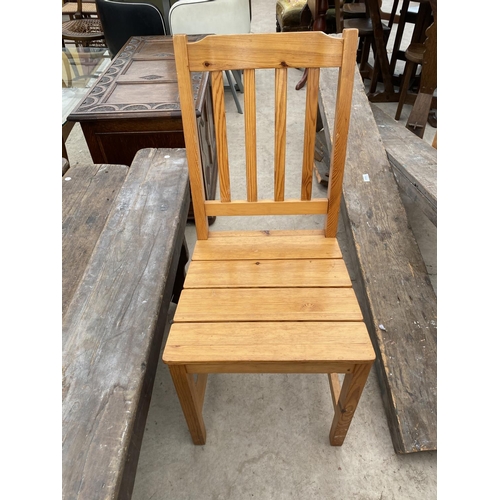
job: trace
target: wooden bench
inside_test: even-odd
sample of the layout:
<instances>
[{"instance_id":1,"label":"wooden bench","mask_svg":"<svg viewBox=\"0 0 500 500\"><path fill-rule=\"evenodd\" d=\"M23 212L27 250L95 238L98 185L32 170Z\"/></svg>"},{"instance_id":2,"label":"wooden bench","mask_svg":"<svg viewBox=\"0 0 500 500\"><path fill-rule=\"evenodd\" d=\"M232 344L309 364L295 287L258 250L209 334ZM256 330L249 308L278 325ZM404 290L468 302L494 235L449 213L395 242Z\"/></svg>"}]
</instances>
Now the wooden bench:
<instances>
[{"instance_id":1,"label":"wooden bench","mask_svg":"<svg viewBox=\"0 0 500 500\"><path fill-rule=\"evenodd\" d=\"M390 163L400 188L417 205L433 224L437 226L437 150L407 129L375 105L371 105L372 111Z\"/></svg>"},{"instance_id":2,"label":"wooden bench","mask_svg":"<svg viewBox=\"0 0 500 500\"><path fill-rule=\"evenodd\" d=\"M115 165L72 166L63 179L63 305L62 361L63 375L62 431L63 499L127 499L131 497L137 463L170 302L176 285L182 287L186 257L184 234L190 199L184 149L146 149L138 152L130 167Z\"/></svg>"},{"instance_id":3,"label":"wooden bench","mask_svg":"<svg viewBox=\"0 0 500 500\"><path fill-rule=\"evenodd\" d=\"M376 365L394 447L398 454L437 449L437 407L436 354L437 334L436 317L437 313L436 298L414 235L409 228L406 214L392 170L358 72L354 87L341 210L348 241L346 249L342 249L353 271L353 284L377 353ZM336 94L336 69L323 70L320 82L320 110L331 108ZM329 149L332 123L323 117L326 140Z\"/></svg>"}]
</instances>

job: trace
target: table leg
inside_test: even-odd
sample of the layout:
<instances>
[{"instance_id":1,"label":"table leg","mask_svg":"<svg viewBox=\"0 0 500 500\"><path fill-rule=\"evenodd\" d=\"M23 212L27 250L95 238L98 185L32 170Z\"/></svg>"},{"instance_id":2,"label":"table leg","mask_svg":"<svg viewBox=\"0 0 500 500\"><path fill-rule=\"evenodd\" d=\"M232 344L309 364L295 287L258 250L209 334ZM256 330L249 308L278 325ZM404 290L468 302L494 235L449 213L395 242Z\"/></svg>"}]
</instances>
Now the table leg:
<instances>
[{"instance_id":1,"label":"table leg","mask_svg":"<svg viewBox=\"0 0 500 500\"><path fill-rule=\"evenodd\" d=\"M173 290L172 302L178 303L183 287L186 274L185 268L189 260L189 252L187 244L185 237L181 248L181 252L179 258Z\"/></svg>"}]
</instances>

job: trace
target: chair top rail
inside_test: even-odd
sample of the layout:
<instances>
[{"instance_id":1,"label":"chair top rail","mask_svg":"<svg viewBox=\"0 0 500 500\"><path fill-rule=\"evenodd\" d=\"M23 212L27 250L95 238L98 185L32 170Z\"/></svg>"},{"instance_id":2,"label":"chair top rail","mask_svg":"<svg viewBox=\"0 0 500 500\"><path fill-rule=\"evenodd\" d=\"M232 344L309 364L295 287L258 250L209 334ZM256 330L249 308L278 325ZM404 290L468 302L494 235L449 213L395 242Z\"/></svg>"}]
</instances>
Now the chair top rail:
<instances>
[{"instance_id":1,"label":"chair top rail","mask_svg":"<svg viewBox=\"0 0 500 500\"><path fill-rule=\"evenodd\" d=\"M296 32L292 33L269 33L208 36L197 42L188 44L189 71L208 71L256 69L266 69L290 67L296 68L311 67L340 67L342 63L342 57L344 40L327 35L322 32Z\"/></svg>"}]
</instances>

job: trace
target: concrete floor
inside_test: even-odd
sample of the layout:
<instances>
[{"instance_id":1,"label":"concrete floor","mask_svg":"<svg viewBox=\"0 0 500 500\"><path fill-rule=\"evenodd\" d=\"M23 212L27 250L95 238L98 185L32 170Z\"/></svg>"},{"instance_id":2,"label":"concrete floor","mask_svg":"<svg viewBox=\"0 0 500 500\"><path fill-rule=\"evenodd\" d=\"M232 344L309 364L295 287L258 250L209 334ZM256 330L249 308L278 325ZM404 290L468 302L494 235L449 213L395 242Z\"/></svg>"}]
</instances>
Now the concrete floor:
<instances>
[{"instance_id":1,"label":"concrete floor","mask_svg":"<svg viewBox=\"0 0 500 500\"><path fill-rule=\"evenodd\" d=\"M400 499L430 500L437 497L437 452L426 452L401 456L394 452L377 380L373 369L345 442L341 448L330 447L328 437L333 411L327 377L323 375L254 374L248 375L216 374L209 377L204 408L204 416L207 429L207 444L199 447L192 443L167 367L160 361L141 451L133 496L133 500L166 499L302 499L361 499L365 500ZM293 90L302 73L290 70L289 75L289 91L287 160L287 196L292 195L299 179L301 156L294 150L301 143L303 119L294 119L302 113L305 91ZM276 217L264 222L259 218L218 218L211 228L215 230L248 228L320 228L321 220L311 215L305 223L295 217ZM436 255L436 228L412 206L407 204L408 216L435 287L437 278ZM256 82L264 94L258 105L258 124L264 132L258 143L262 144L272 126L273 75L264 73ZM252 0L252 32L275 32L275 0ZM71 163L92 162L80 126L76 124L66 144ZM229 142L244 147L236 128L242 124L243 116L238 114L228 91L226 96ZM237 150L229 159L235 175L231 178L233 195L241 194L244 189L238 170L244 168ZM258 165L271 165L272 147L259 147ZM196 238L193 223L187 225L186 236L191 252ZM272 185L272 172L259 171L260 185ZM435 130L428 125L425 140L432 142ZM381 105L392 117L395 104ZM341 226L338 237L341 248L344 240L344 231ZM401 123L405 124L409 111L407 106L402 114ZM314 182L315 195L321 195L323 188ZM170 313L176 311L173 304Z\"/></svg>"}]
</instances>

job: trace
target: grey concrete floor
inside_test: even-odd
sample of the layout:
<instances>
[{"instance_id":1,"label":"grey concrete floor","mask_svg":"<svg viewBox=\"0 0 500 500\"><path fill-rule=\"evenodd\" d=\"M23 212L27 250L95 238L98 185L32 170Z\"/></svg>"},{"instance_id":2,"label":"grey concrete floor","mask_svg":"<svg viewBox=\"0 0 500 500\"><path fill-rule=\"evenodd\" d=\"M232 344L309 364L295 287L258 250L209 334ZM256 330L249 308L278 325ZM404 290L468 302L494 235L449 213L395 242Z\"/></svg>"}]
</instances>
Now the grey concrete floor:
<instances>
[{"instance_id":1,"label":"grey concrete floor","mask_svg":"<svg viewBox=\"0 0 500 500\"><path fill-rule=\"evenodd\" d=\"M209 377L204 408L204 416L207 429L207 443L203 446L193 446L167 367L160 360L140 456L133 496L133 500L166 499L219 499L224 500L255 499L361 499L365 500L400 499L430 500L437 497L437 452L427 452L398 456L394 451L374 369L370 376L345 442L341 448L330 447L328 437L333 411L327 378L323 375L257 374L250 375L216 374ZM300 182L300 155L294 151L301 145L305 91L295 91L294 87L302 72L289 70L289 93L286 191L292 197ZM295 217L274 217L265 221L260 218L217 218L211 230L264 228L320 228L323 220L310 215L306 221ZM407 203L408 216L435 288L437 281L436 246L436 228L414 207ZM264 73L256 82L264 95L258 103L258 126L263 132L256 140L262 145L273 127L273 75ZM275 0L252 0L252 32L275 32ZM68 137L67 148L71 163L92 161L78 123ZM243 148L242 136L237 130L244 117L238 114L228 91L226 97L229 143ZM272 146L258 148L259 185L272 185L272 154ZM234 172L231 180L234 197L244 192L241 174L243 155L237 150L229 159ZM191 252L196 238L194 224L187 224L186 236ZM428 126L424 140L432 141L435 130ZM396 105L388 104L380 107L392 115ZM341 248L344 240L344 229L340 227L338 237ZM314 182L315 195L321 195L324 188ZM403 126L409 113L405 106L401 120ZM170 320L176 310L172 304Z\"/></svg>"}]
</instances>

